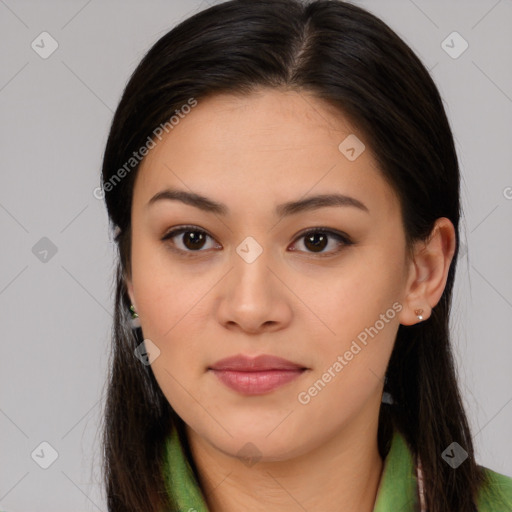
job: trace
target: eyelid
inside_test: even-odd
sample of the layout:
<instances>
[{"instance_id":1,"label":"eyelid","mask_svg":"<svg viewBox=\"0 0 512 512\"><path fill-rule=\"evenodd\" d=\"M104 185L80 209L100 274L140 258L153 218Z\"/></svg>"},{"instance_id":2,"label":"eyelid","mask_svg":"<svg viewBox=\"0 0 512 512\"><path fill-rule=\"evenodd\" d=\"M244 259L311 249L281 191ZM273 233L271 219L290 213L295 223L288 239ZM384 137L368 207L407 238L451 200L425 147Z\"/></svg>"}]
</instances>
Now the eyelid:
<instances>
[{"instance_id":1,"label":"eyelid","mask_svg":"<svg viewBox=\"0 0 512 512\"><path fill-rule=\"evenodd\" d=\"M169 239L179 235L187 231L192 231L201 233L206 235L213 239L213 237L205 230L197 226L191 225L185 225L172 228L165 233L161 239L161 241L165 241Z\"/></svg>"},{"instance_id":2,"label":"eyelid","mask_svg":"<svg viewBox=\"0 0 512 512\"><path fill-rule=\"evenodd\" d=\"M301 251L294 249L291 251L303 253L309 256L326 257L337 255L343 247L353 245L355 242L345 233L335 229L321 226L316 226L309 228L307 228L294 235L293 244L295 244L299 239L304 237L309 234L313 234L319 232L327 235L331 238L335 238L341 243L342 247L330 252L320 253ZM190 231L201 233L214 240L216 240L207 231L197 226L191 225L184 225L169 229L161 239L162 243L185 232ZM196 256L209 251L204 250L190 251L185 251L175 247L171 247L172 250L184 256Z\"/></svg>"}]
</instances>

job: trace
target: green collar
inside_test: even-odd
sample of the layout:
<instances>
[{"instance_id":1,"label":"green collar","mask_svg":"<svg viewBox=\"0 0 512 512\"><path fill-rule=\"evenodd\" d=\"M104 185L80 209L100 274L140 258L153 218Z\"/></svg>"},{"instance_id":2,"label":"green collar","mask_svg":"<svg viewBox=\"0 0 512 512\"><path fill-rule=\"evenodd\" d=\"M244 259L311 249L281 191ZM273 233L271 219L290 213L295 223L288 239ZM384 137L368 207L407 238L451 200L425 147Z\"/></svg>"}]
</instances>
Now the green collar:
<instances>
[{"instance_id":1,"label":"green collar","mask_svg":"<svg viewBox=\"0 0 512 512\"><path fill-rule=\"evenodd\" d=\"M395 430L389 452L384 461L384 466L373 512L387 512L393 510L403 512L413 512L418 511L417 482L413 457L402 435ZM166 462L164 468L164 473L168 487L169 494L175 497L176 502L180 511L194 510L198 512L208 512L206 502L183 450L176 429L173 429L171 436L166 440Z\"/></svg>"}]
</instances>

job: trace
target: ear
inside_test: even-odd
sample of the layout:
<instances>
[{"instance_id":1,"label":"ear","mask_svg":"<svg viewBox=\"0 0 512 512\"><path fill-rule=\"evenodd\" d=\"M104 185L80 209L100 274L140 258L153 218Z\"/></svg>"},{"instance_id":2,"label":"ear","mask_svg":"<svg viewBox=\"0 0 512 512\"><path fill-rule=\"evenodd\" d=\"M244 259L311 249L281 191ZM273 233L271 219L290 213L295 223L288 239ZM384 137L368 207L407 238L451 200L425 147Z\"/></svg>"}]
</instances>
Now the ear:
<instances>
[{"instance_id":1,"label":"ear","mask_svg":"<svg viewBox=\"0 0 512 512\"><path fill-rule=\"evenodd\" d=\"M449 270L456 246L456 234L453 224L448 218L442 217L437 220L427 241L418 242L414 249L414 256L410 264L405 293L404 306L399 316L400 323L404 325L413 325L420 321L415 310L424 310L420 313L424 321L430 317L432 308L438 303L444 291Z\"/></svg>"}]
</instances>

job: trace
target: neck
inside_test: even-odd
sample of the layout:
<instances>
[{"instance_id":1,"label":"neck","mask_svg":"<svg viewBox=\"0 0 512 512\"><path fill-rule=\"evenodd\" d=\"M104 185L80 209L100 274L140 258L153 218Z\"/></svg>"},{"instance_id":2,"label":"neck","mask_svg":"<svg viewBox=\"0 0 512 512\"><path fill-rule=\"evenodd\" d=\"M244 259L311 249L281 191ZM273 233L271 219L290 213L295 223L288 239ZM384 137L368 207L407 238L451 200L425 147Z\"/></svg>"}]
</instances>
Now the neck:
<instances>
[{"instance_id":1,"label":"neck","mask_svg":"<svg viewBox=\"0 0 512 512\"><path fill-rule=\"evenodd\" d=\"M334 435L317 448L298 457L281 461L260 461L252 465L243 464L239 459L221 452L187 427L187 436L209 510L213 512L231 512L245 510L272 512L295 512L299 510L334 510L342 512L372 512L375 501L383 467L383 463L378 450L377 436L378 416L362 428L360 424L345 428Z\"/></svg>"}]
</instances>

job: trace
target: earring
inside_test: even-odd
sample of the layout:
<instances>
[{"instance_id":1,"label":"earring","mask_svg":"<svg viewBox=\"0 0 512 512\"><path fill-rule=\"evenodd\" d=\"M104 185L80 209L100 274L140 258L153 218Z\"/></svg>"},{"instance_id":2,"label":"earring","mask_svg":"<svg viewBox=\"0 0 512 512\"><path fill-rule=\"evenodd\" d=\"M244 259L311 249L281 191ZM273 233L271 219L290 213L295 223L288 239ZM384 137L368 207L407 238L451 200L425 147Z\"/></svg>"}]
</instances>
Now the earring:
<instances>
[{"instance_id":1,"label":"earring","mask_svg":"<svg viewBox=\"0 0 512 512\"><path fill-rule=\"evenodd\" d=\"M131 317L131 323L132 329L134 329L140 327L140 322L138 314L136 313L134 305L132 305L134 304L130 305Z\"/></svg>"},{"instance_id":2,"label":"earring","mask_svg":"<svg viewBox=\"0 0 512 512\"><path fill-rule=\"evenodd\" d=\"M422 321L423 319L422 312L423 314L423 309L418 309L414 310L414 312L417 316L418 318L418 320Z\"/></svg>"}]
</instances>

